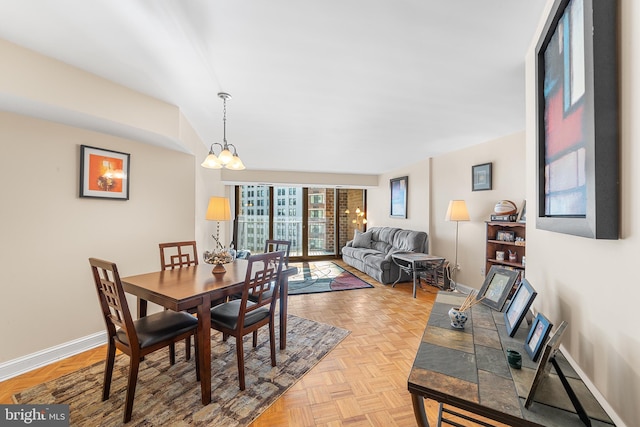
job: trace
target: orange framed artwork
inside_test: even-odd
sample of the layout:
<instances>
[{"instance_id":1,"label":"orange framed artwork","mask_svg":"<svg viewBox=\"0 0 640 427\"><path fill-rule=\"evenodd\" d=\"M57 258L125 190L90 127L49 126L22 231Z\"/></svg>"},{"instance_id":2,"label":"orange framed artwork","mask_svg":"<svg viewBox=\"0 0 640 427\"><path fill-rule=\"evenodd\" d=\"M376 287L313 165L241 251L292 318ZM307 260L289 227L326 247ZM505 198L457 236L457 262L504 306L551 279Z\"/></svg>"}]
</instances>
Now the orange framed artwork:
<instances>
[{"instance_id":1,"label":"orange framed artwork","mask_svg":"<svg viewBox=\"0 0 640 427\"><path fill-rule=\"evenodd\" d=\"M83 145L81 145L80 162L80 197L117 199L124 200L129 200L129 166L130 154Z\"/></svg>"}]
</instances>

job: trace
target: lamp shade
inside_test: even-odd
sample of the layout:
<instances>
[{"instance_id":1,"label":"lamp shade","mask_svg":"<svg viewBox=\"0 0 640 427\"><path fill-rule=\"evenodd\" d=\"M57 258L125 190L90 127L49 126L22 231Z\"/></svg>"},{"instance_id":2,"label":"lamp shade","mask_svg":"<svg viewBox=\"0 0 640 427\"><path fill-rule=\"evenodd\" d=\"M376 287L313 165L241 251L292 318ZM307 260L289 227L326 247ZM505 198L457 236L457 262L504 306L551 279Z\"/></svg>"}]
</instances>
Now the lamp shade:
<instances>
[{"instance_id":1,"label":"lamp shade","mask_svg":"<svg viewBox=\"0 0 640 427\"><path fill-rule=\"evenodd\" d=\"M230 203L228 198L224 197L211 197L208 206L206 214L206 220L219 221L226 221L231 220Z\"/></svg>"},{"instance_id":2,"label":"lamp shade","mask_svg":"<svg viewBox=\"0 0 640 427\"><path fill-rule=\"evenodd\" d=\"M469 221L470 219L466 204L464 200L450 200L446 215L445 220L450 221Z\"/></svg>"}]
</instances>

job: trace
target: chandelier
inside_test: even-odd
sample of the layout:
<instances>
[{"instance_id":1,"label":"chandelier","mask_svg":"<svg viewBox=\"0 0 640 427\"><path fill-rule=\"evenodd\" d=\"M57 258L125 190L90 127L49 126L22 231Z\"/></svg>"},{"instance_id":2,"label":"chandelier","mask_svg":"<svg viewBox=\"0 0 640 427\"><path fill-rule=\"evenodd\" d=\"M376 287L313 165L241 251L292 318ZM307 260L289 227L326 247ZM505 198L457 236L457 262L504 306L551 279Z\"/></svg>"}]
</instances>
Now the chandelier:
<instances>
[{"instance_id":1,"label":"chandelier","mask_svg":"<svg viewBox=\"0 0 640 427\"><path fill-rule=\"evenodd\" d=\"M209 153L205 160L201 164L202 167L213 169L218 169L225 168L235 170L244 170L245 166L239 157L236 148L233 144L228 144L226 138L226 100L232 98L228 93L220 92L217 96L223 99L223 143L225 144L215 143L211 144ZM220 147L221 151L217 157L214 151L214 144ZM231 153L230 147L234 149Z\"/></svg>"}]
</instances>

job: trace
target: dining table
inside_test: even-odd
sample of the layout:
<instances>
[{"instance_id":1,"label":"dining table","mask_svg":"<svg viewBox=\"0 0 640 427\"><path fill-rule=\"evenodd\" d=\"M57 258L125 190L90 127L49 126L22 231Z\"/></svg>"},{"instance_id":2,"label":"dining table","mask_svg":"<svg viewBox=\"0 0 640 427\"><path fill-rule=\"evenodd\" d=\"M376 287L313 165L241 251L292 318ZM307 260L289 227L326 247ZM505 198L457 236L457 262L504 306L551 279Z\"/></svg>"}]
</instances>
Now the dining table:
<instances>
[{"instance_id":1,"label":"dining table","mask_svg":"<svg viewBox=\"0 0 640 427\"><path fill-rule=\"evenodd\" d=\"M165 270L124 277L121 280L125 292L138 297L138 317L144 317L147 313L148 301L175 311L196 310L198 321L197 337L199 350L198 354L201 384L202 403L205 405L211 403L211 316L210 311L212 302L241 292L244 284L248 263L246 259L239 259L224 265L226 270L225 274L212 274L212 265L202 264L170 270ZM280 349L285 350L286 344L287 307L288 297L288 277L297 273L297 267L283 267L279 287L279 335Z\"/></svg>"}]
</instances>

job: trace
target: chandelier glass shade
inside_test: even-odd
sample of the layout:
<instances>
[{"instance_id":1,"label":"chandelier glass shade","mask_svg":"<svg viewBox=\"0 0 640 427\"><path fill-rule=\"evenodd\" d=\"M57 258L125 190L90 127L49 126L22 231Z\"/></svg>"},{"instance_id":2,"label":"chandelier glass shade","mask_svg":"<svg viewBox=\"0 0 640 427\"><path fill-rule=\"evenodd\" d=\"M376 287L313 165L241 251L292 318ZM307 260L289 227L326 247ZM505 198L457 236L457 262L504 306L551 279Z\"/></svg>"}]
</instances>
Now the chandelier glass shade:
<instances>
[{"instance_id":1,"label":"chandelier glass shade","mask_svg":"<svg viewBox=\"0 0 640 427\"><path fill-rule=\"evenodd\" d=\"M202 167L213 169L218 169L225 168L235 170L244 170L245 166L237 153L236 147L232 144L229 144L226 139L226 100L232 98L229 94L222 92L217 95L223 99L224 106L223 113L223 144L217 143L212 143L210 149L209 154L201 164ZM219 146L221 151L216 157L214 146Z\"/></svg>"}]
</instances>

